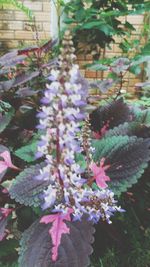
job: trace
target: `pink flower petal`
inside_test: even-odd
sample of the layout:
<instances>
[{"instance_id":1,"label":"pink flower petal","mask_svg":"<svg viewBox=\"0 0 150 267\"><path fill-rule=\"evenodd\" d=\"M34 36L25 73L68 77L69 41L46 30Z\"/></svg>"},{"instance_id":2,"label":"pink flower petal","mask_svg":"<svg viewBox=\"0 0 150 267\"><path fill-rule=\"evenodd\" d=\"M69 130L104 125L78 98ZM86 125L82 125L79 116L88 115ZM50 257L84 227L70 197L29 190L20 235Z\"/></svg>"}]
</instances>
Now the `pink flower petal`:
<instances>
[{"instance_id":1,"label":"pink flower petal","mask_svg":"<svg viewBox=\"0 0 150 267\"><path fill-rule=\"evenodd\" d=\"M97 166L96 163L91 163L90 168L92 171L94 175L94 177L93 177L97 184L100 188L106 188L108 185L104 182L109 181L110 181L110 177L106 175L105 171L110 167L109 165L105 166L104 167L104 163L105 159L103 157L100 162L100 166Z\"/></svg>"}]
</instances>

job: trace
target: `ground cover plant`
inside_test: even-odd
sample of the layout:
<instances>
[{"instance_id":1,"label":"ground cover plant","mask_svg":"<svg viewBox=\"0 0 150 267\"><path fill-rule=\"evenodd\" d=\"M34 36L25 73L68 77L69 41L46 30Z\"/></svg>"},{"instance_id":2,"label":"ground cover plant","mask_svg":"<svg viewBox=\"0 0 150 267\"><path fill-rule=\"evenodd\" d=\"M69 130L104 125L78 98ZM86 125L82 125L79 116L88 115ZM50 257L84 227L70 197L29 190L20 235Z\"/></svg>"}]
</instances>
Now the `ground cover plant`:
<instances>
[{"instance_id":1,"label":"ground cover plant","mask_svg":"<svg viewBox=\"0 0 150 267\"><path fill-rule=\"evenodd\" d=\"M105 225L111 224L111 218L116 212L116 224L125 218L124 210L117 201L123 192L127 191L135 184L147 169L150 158L150 143L149 132L150 110L138 108L131 104L126 104L119 94L113 99L96 109L88 105L89 83L82 77L76 64L71 33L67 31L62 42L58 59L48 61L45 65L41 60L41 53L47 53L53 46L51 41L41 47L31 48L7 54L0 58L1 70L1 100L0 105L1 109L0 126L1 135L0 144L0 178L1 182L0 193L0 238L2 242L0 258L2 265L15 261L19 254L18 266L24 267L89 266L90 262L89 256L93 253L92 244L94 240L95 224L97 233L105 226L108 233L110 228ZM16 73L16 68L23 63L23 69L20 73ZM28 71L24 73L24 65ZM35 57L36 65L32 64ZM126 201L131 201L129 196ZM98 242L97 238L94 244Z\"/></svg>"}]
</instances>

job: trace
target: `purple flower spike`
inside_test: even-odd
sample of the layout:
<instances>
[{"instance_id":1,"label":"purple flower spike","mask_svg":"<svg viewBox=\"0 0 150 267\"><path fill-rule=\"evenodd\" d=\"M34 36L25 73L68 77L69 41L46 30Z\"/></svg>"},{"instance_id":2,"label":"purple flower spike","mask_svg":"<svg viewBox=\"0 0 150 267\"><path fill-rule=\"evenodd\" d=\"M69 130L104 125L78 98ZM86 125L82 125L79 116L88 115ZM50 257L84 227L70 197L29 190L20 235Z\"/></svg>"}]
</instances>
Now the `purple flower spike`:
<instances>
[{"instance_id":1,"label":"purple flower spike","mask_svg":"<svg viewBox=\"0 0 150 267\"><path fill-rule=\"evenodd\" d=\"M49 185L44 191L41 198L44 202L42 205L43 210L50 208L52 212L56 212L65 214L68 209L72 208L72 214L73 220L82 220L82 216L86 215L87 220L97 223L101 219L110 223L110 217L113 216L116 211L122 212L121 208L117 207L113 192L107 189L93 189L91 183L92 179L89 167L92 162L92 158L91 135L89 121L86 117L84 107L86 104L88 93L88 84L80 74L78 65L74 64L75 55L70 51L73 51L70 33L65 33L64 42L61 43L66 45L61 48L61 55L60 55L57 69L52 69L49 77L50 83L46 85L46 89L43 97L41 101L42 105L41 110L37 116L39 119L39 124L36 128L43 130L41 138L39 142L36 156L45 156L45 167L42 168L39 175L34 179L48 181ZM77 155L82 152L84 152L84 154L80 156L84 157L85 165L82 169L80 165L80 160L76 163ZM81 127L81 121L84 120ZM86 176L86 180L82 178Z\"/></svg>"}]
</instances>

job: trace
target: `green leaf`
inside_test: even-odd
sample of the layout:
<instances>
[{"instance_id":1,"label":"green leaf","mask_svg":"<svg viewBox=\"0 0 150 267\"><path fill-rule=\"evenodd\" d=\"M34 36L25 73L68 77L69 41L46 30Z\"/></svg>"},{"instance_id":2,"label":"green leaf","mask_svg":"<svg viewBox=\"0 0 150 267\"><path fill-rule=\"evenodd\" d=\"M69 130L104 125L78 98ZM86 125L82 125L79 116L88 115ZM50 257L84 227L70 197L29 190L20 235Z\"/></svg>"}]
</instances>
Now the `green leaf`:
<instances>
[{"instance_id":1,"label":"green leaf","mask_svg":"<svg viewBox=\"0 0 150 267\"><path fill-rule=\"evenodd\" d=\"M150 55L150 43L147 43L143 48L141 52L143 55Z\"/></svg>"},{"instance_id":2,"label":"green leaf","mask_svg":"<svg viewBox=\"0 0 150 267\"><path fill-rule=\"evenodd\" d=\"M135 65L130 67L129 66L129 71L134 74L137 75L139 75L141 72L141 67L139 65Z\"/></svg>"},{"instance_id":3,"label":"green leaf","mask_svg":"<svg viewBox=\"0 0 150 267\"><path fill-rule=\"evenodd\" d=\"M91 64L87 64L86 66L88 69L97 71L99 70L102 71L107 70L110 68L108 66L98 63L93 63Z\"/></svg>"},{"instance_id":4,"label":"green leaf","mask_svg":"<svg viewBox=\"0 0 150 267\"><path fill-rule=\"evenodd\" d=\"M86 169L87 166L84 155L80 154L76 154L75 157L75 161L79 164L82 169Z\"/></svg>"},{"instance_id":5,"label":"green leaf","mask_svg":"<svg viewBox=\"0 0 150 267\"><path fill-rule=\"evenodd\" d=\"M35 161L36 160L35 156L37 149L37 145L38 141L32 141L31 143L18 149L15 151L15 155L25 161L30 163L31 162Z\"/></svg>"},{"instance_id":6,"label":"green leaf","mask_svg":"<svg viewBox=\"0 0 150 267\"><path fill-rule=\"evenodd\" d=\"M0 242L0 259L5 256L9 257L11 255L15 255L13 254L17 255L17 253L15 249L19 246L19 245L18 241L13 239L8 239L10 240L5 240L2 242ZM2 266L4 267L4 265Z\"/></svg>"},{"instance_id":7,"label":"green leaf","mask_svg":"<svg viewBox=\"0 0 150 267\"><path fill-rule=\"evenodd\" d=\"M135 118L135 122L141 123L147 126L150 126L150 108L144 109L146 110L141 110L140 108L136 107L135 106L133 110Z\"/></svg>"},{"instance_id":8,"label":"green leaf","mask_svg":"<svg viewBox=\"0 0 150 267\"><path fill-rule=\"evenodd\" d=\"M99 30L100 30L106 34L107 36L111 36L114 32L113 26L112 28L109 24L102 24L104 25L100 25Z\"/></svg>"},{"instance_id":9,"label":"green leaf","mask_svg":"<svg viewBox=\"0 0 150 267\"><path fill-rule=\"evenodd\" d=\"M105 24L101 21L99 21L95 20L90 22L84 23L85 24L81 27L84 29L93 29L93 26L95 28L96 27L97 28L101 26L103 23L103 25Z\"/></svg>"},{"instance_id":10,"label":"green leaf","mask_svg":"<svg viewBox=\"0 0 150 267\"><path fill-rule=\"evenodd\" d=\"M150 55L139 55L134 58L132 60L131 66L135 66L140 64L149 62L150 60Z\"/></svg>"},{"instance_id":11,"label":"green leaf","mask_svg":"<svg viewBox=\"0 0 150 267\"><path fill-rule=\"evenodd\" d=\"M126 28L133 31L136 30L134 26L130 23L127 21L126 21L124 25Z\"/></svg>"},{"instance_id":12,"label":"green leaf","mask_svg":"<svg viewBox=\"0 0 150 267\"><path fill-rule=\"evenodd\" d=\"M4 131L7 126L10 122L12 118L13 117L15 112L13 107L10 104L0 100L0 133Z\"/></svg>"}]
</instances>

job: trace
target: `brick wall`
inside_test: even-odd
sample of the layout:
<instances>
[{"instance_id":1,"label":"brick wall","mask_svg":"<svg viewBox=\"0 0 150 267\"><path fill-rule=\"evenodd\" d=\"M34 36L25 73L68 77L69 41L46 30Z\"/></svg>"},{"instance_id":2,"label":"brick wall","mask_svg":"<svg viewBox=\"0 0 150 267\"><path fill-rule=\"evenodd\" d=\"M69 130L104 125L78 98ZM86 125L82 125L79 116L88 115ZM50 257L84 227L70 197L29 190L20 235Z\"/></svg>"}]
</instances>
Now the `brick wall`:
<instances>
[{"instance_id":1,"label":"brick wall","mask_svg":"<svg viewBox=\"0 0 150 267\"><path fill-rule=\"evenodd\" d=\"M82 73L89 81L95 79L99 79L106 78L108 74L108 72L95 71L87 70L83 67L86 63L92 63L92 57L89 53L89 55L78 54L78 63L82 72ZM125 19L129 22L134 26L136 30L132 36L130 37L133 39L140 39L141 43L141 44L145 42L144 38L142 35L143 22L144 16L142 15L132 15L122 19L126 20ZM142 81L143 77L139 76L136 77L136 76L128 72L127 72L124 78L125 82L124 81L123 87L126 91L131 93L131 92L135 93L135 87L134 85L140 81ZM119 42L122 41L118 38L114 38L115 40L115 44L110 45L110 49L105 50L105 57L110 58L116 57L122 55L122 51L119 47ZM99 91L95 89L91 90L91 94L99 94ZM131 54L133 52L130 52L130 56Z\"/></svg>"},{"instance_id":2,"label":"brick wall","mask_svg":"<svg viewBox=\"0 0 150 267\"><path fill-rule=\"evenodd\" d=\"M0 49L2 50L6 50L18 47L19 46L25 45L25 43L29 44L31 43L35 43L36 33L31 30L31 26L30 25L32 24L29 20L26 14L19 10L14 7L7 4L1 4L0 7ZM23 4L28 7L32 10L35 16L36 23L39 35L39 39L42 40L49 39L50 37L50 0L29 0L31 1L22 0Z\"/></svg>"},{"instance_id":3,"label":"brick wall","mask_svg":"<svg viewBox=\"0 0 150 267\"><path fill-rule=\"evenodd\" d=\"M21 11L11 6L7 5L2 5L4 6L0 6L0 50L6 50L15 48L26 44L35 43L35 39L36 37L35 32L31 32L31 28L28 24L30 23L27 16ZM22 0L23 3L32 10L35 16L37 28L39 33L39 39L50 39L50 26L51 20L50 15L50 0ZM95 79L101 79L102 77L106 77L107 73L97 72L86 70L82 67L87 63L92 63L92 56L88 55L84 56L83 54L78 56L78 62L80 66L82 72L84 76L90 80ZM138 38L142 39L141 37L141 33L143 21L143 15L135 15L133 16L129 16L126 18L129 22L133 24L136 29L136 31L132 38ZM134 84L142 80L142 77L136 77L128 72L125 78L124 89L130 92L135 90ZM106 57L112 57L121 55L121 51L118 45L120 40L116 38L116 43L111 45L111 49L107 49L105 53ZM97 94L96 89L92 93Z\"/></svg>"}]
</instances>

